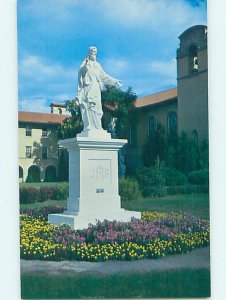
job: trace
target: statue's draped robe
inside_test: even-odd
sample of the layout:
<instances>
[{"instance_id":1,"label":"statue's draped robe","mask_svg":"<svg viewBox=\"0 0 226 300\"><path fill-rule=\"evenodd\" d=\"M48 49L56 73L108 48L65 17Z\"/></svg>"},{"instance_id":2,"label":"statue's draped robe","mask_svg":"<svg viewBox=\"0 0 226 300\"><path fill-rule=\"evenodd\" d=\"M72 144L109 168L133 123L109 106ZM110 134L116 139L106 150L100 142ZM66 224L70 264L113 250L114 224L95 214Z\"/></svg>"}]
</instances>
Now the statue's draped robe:
<instances>
[{"instance_id":1,"label":"statue's draped robe","mask_svg":"<svg viewBox=\"0 0 226 300\"><path fill-rule=\"evenodd\" d=\"M117 80L105 73L101 66L97 61L93 61L89 60L87 64L85 60L81 66L78 75L78 92L77 97L79 101L84 126L84 130L91 129L91 128L102 129L101 120L103 114L101 100L101 92L106 85L112 86L116 84Z\"/></svg>"}]
</instances>

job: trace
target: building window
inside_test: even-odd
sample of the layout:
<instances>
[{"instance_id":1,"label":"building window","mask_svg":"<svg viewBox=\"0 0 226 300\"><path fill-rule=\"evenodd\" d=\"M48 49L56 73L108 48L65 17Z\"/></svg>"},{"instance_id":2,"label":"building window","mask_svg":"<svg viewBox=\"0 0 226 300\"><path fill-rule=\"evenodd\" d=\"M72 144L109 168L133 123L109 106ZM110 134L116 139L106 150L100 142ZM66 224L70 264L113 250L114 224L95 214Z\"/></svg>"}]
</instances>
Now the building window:
<instances>
[{"instance_id":1,"label":"building window","mask_svg":"<svg viewBox=\"0 0 226 300\"><path fill-rule=\"evenodd\" d=\"M58 151L57 155L58 153L58 158L62 157L61 156L62 151L63 153L63 147L59 145L58 144L58 149L57 153Z\"/></svg>"},{"instance_id":2,"label":"building window","mask_svg":"<svg viewBox=\"0 0 226 300\"><path fill-rule=\"evenodd\" d=\"M193 45L191 47L190 45L189 52L189 73L192 75L197 75L198 73L199 68L198 59L197 46Z\"/></svg>"},{"instance_id":3,"label":"building window","mask_svg":"<svg viewBox=\"0 0 226 300\"><path fill-rule=\"evenodd\" d=\"M167 125L168 129L168 134L172 134L177 132L177 116L176 112L170 112L168 115Z\"/></svg>"},{"instance_id":4,"label":"building window","mask_svg":"<svg viewBox=\"0 0 226 300\"><path fill-rule=\"evenodd\" d=\"M137 129L135 125L130 125L129 140L129 144L135 146L137 142Z\"/></svg>"},{"instance_id":5,"label":"building window","mask_svg":"<svg viewBox=\"0 0 226 300\"><path fill-rule=\"evenodd\" d=\"M48 136L48 129L46 128L42 128L42 136L43 138L47 138Z\"/></svg>"},{"instance_id":6,"label":"building window","mask_svg":"<svg viewBox=\"0 0 226 300\"><path fill-rule=\"evenodd\" d=\"M47 159L48 157L48 148L46 147L42 147L42 159Z\"/></svg>"},{"instance_id":7,"label":"building window","mask_svg":"<svg viewBox=\"0 0 226 300\"><path fill-rule=\"evenodd\" d=\"M26 136L32 136L32 129L31 125L26 125Z\"/></svg>"},{"instance_id":8,"label":"building window","mask_svg":"<svg viewBox=\"0 0 226 300\"><path fill-rule=\"evenodd\" d=\"M62 114L62 109L60 108L58 108L58 113L61 114Z\"/></svg>"},{"instance_id":9,"label":"building window","mask_svg":"<svg viewBox=\"0 0 226 300\"><path fill-rule=\"evenodd\" d=\"M23 179L23 169L20 165L19 168L19 180L20 178L22 182Z\"/></svg>"},{"instance_id":10,"label":"building window","mask_svg":"<svg viewBox=\"0 0 226 300\"><path fill-rule=\"evenodd\" d=\"M26 158L32 158L32 147L30 146L26 146L26 153L25 154Z\"/></svg>"},{"instance_id":11,"label":"building window","mask_svg":"<svg viewBox=\"0 0 226 300\"><path fill-rule=\"evenodd\" d=\"M150 118L149 116L148 123L148 142L152 142L151 141L153 138L154 133L156 129L156 122L155 117L151 116Z\"/></svg>"}]
</instances>

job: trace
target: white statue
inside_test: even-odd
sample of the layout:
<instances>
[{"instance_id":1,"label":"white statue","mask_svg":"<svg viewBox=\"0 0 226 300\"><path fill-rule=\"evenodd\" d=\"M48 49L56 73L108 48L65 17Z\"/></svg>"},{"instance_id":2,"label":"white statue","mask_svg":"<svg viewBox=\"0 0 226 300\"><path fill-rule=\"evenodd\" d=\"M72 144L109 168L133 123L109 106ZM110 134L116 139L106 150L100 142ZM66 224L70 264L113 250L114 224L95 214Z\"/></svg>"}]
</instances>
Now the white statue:
<instances>
[{"instance_id":1,"label":"white statue","mask_svg":"<svg viewBox=\"0 0 226 300\"><path fill-rule=\"evenodd\" d=\"M101 96L101 92L106 85L113 86L117 85L122 86L120 81L106 74L99 63L96 60L97 48L93 46L88 49L89 50L88 54L82 63L79 70L78 75L78 88L77 97L80 107L84 128L84 130L90 130L93 128L98 129L102 129L101 120L103 113L102 109Z\"/></svg>"}]
</instances>

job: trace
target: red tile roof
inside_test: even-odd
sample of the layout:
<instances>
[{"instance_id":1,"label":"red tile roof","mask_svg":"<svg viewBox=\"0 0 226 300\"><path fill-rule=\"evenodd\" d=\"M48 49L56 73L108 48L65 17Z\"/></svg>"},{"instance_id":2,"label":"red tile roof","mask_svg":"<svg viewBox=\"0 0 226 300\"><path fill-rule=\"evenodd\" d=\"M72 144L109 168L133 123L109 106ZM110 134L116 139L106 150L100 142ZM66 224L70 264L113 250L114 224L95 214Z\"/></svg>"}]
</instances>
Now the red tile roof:
<instances>
[{"instance_id":1,"label":"red tile roof","mask_svg":"<svg viewBox=\"0 0 226 300\"><path fill-rule=\"evenodd\" d=\"M20 111L18 117L19 122L39 123L50 124L59 124L63 122L63 120L67 118L69 116L64 115L48 113L44 113L30 112Z\"/></svg>"},{"instance_id":2,"label":"red tile roof","mask_svg":"<svg viewBox=\"0 0 226 300\"><path fill-rule=\"evenodd\" d=\"M163 91L153 94L145 96L136 100L135 105L136 108L140 108L151 105L156 104L162 103L162 102L171 100L175 98L177 98L177 88L172 88L174 89L171 89Z\"/></svg>"}]
</instances>

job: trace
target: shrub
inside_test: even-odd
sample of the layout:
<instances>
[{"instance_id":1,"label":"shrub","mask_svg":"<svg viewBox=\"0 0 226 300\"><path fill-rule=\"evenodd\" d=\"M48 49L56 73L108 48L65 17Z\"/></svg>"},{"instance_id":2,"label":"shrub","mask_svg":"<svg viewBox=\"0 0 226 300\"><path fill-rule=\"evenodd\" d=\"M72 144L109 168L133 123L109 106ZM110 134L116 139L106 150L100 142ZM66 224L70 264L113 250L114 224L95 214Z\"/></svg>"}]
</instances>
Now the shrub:
<instances>
[{"instance_id":1,"label":"shrub","mask_svg":"<svg viewBox=\"0 0 226 300\"><path fill-rule=\"evenodd\" d=\"M28 183L32 183L33 181L33 179L32 174L28 174L27 178L26 179L27 184Z\"/></svg>"},{"instance_id":2,"label":"shrub","mask_svg":"<svg viewBox=\"0 0 226 300\"><path fill-rule=\"evenodd\" d=\"M63 212L66 208L65 207L51 206L46 206L39 209L35 208L29 209L20 210L20 214L26 214L30 216L38 219L42 218L46 220L47 222L48 218L49 213L50 214L63 213Z\"/></svg>"},{"instance_id":3,"label":"shrub","mask_svg":"<svg viewBox=\"0 0 226 300\"><path fill-rule=\"evenodd\" d=\"M55 186L43 186L41 187L40 188L40 192L41 196L40 201L42 202L50 199L54 199L53 198L56 188Z\"/></svg>"},{"instance_id":4,"label":"shrub","mask_svg":"<svg viewBox=\"0 0 226 300\"><path fill-rule=\"evenodd\" d=\"M119 182L119 193L123 201L124 200L131 200L135 199L139 197L140 193L137 181L133 179L129 178L125 179L120 179Z\"/></svg>"},{"instance_id":5,"label":"shrub","mask_svg":"<svg viewBox=\"0 0 226 300\"><path fill-rule=\"evenodd\" d=\"M165 178L166 186L182 186L187 184L188 182L186 175L179 171L175 169L167 168L166 167L164 171L165 173Z\"/></svg>"},{"instance_id":6,"label":"shrub","mask_svg":"<svg viewBox=\"0 0 226 300\"><path fill-rule=\"evenodd\" d=\"M191 172L188 177L189 183L197 185L209 185L209 173L208 169L201 169L203 170L199 170Z\"/></svg>"},{"instance_id":7,"label":"shrub","mask_svg":"<svg viewBox=\"0 0 226 300\"><path fill-rule=\"evenodd\" d=\"M21 188L19 193L20 197L20 203L23 204L29 204L37 202L35 201L40 201L41 197L40 190L32 187L27 187L29 188Z\"/></svg>"},{"instance_id":8,"label":"shrub","mask_svg":"<svg viewBox=\"0 0 226 300\"><path fill-rule=\"evenodd\" d=\"M165 180L164 167L162 163L157 160L155 166L149 168L145 167L141 168L137 171L137 175L136 175L139 186L140 189L144 197L145 196L153 195L156 196L164 196L166 193Z\"/></svg>"},{"instance_id":9,"label":"shrub","mask_svg":"<svg viewBox=\"0 0 226 300\"><path fill-rule=\"evenodd\" d=\"M45 177L44 182L56 182L57 181L56 178L55 174L46 174Z\"/></svg>"},{"instance_id":10,"label":"shrub","mask_svg":"<svg viewBox=\"0 0 226 300\"><path fill-rule=\"evenodd\" d=\"M54 191L53 198L51 199L56 200L63 200L67 199L68 195L68 183L65 183L59 186L56 186L56 189Z\"/></svg>"}]
</instances>

